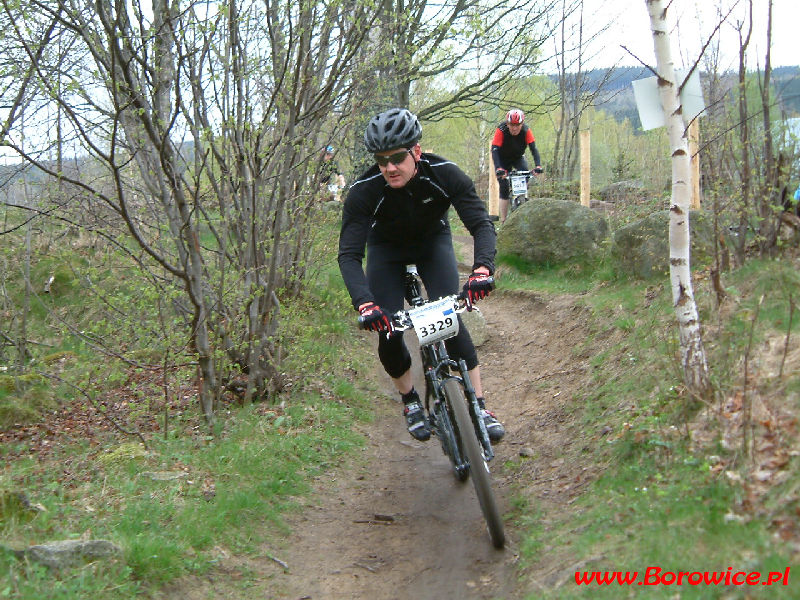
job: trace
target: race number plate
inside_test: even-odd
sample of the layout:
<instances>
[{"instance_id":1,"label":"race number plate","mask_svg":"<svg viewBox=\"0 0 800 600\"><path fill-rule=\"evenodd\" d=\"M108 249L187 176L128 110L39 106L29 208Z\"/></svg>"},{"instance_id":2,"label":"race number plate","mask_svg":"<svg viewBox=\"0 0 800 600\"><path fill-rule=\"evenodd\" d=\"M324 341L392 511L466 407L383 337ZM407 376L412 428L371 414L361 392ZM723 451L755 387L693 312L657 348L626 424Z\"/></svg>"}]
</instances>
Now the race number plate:
<instances>
[{"instance_id":1,"label":"race number plate","mask_svg":"<svg viewBox=\"0 0 800 600\"><path fill-rule=\"evenodd\" d=\"M527 185L526 176L515 175L511 177L511 182L512 192L514 196L523 195L527 195Z\"/></svg>"},{"instance_id":2,"label":"race number plate","mask_svg":"<svg viewBox=\"0 0 800 600\"><path fill-rule=\"evenodd\" d=\"M450 296L427 304L421 307L409 310L409 315L421 345L428 345L457 335L459 330L455 300Z\"/></svg>"}]
</instances>

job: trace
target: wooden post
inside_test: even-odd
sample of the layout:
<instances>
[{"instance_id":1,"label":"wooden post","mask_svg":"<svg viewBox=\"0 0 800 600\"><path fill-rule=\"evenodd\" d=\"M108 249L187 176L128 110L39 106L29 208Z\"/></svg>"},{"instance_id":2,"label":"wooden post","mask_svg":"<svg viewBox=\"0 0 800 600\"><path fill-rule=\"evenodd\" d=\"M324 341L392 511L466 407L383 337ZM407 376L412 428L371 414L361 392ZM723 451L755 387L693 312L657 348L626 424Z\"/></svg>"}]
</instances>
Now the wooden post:
<instances>
[{"instance_id":1,"label":"wooden post","mask_svg":"<svg viewBox=\"0 0 800 600\"><path fill-rule=\"evenodd\" d=\"M580 131L580 155L581 159L580 166L580 196L581 206L590 207L590 173L591 166L590 143L590 129L585 129Z\"/></svg>"},{"instance_id":2,"label":"wooden post","mask_svg":"<svg viewBox=\"0 0 800 600\"><path fill-rule=\"evenodd\" d=\"M488 162L489 166L488 170L489 184L489 202L488 211L490 216L499 216L499 184L496 177L494 165L491 153L491 147L490 145L489 154L489 158Z\"/></svg>"},{"instance_id":3,"label":"wooden post","mask_svg":"<svg viewBox=\"0 0 800 600\"><path fill-rule=\"evenodd\" d=\"M694 210L699 210L701 206L700 175L699 144L699 119L695 117L689 125L688 132L688 144L690 156L691 172L692 179L690 208Z\"/></svg>"}]
</instances>

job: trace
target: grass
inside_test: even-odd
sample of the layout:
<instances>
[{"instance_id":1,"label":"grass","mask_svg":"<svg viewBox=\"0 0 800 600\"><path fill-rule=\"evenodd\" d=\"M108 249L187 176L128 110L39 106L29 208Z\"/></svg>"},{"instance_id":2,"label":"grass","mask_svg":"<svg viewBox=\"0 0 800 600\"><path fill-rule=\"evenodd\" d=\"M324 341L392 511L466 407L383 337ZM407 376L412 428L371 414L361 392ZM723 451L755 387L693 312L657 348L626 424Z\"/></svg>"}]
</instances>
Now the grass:
<instances>
[{"instance_id":1,"label":"grass","mask_svg":"<svg viewBox=\"0 0 800 600\"><path fill-rule=\"evenodd\" d=\"M708 462L697 459L678 444L670 443L653 444L653 439L637 442L627 439L620 441L618 467L609 470L576 505L578 516L558 525L558 534L538 532L526 540L522 557L530 562L536 549L564 544L589 561L585 566L580 563L574 570L581 572L638 572L641 580L647 568L657 567L666 572L718 572L727 570L753 572L783 571L792 564L790 553L780 548L760 521L740 522L729 518L731 506L737 502L736 491L722 475L710 472ZM698 598L795 598L795 587L747 588L661 585L646 588L646 598ZM527 598L617 598L635 593L636 586L626 589L617 584L579 586L572 576L557 590ZM669 449L669 459L658 457L665 449Z\"/></svg>"},{"instance_id":2,"label":"grass","mask_svg":"<svg viewBox=\"0 0 800 600\"><path fill-rule=\"evenodd\" d=\"M504 255L500 255L497 260L498 264L498 276L501 280L503 289L530 290L556 294L579 294L587 292L591 283L587 278L587 274L590 270L590 266L580 264L549 266L534 266L523 259L516 257ZM535 273L535 277L531 277L530 273Z\"/></svg>"},{"instance_id":3,"label":"grass","mask_svg":"<svg viewBox=\"0 0 800 600\"><path fill-rule=\"evenodd\" d=\"M364 372L371 357L354 334L354 321L346 292L332 261L322 265L317 282L298 301L282 306L283 340L291 352L283 364L289 386L270 403L221 405L215 433L209 436L194 404L171 409L169 429L145 430L147 450L134 438L111 431L83 441L77 434L40 456L33 440L12 442L0 448L5 463L0 474L0 490L22 491L31 502L45 508L31 519L0 515L0 596L26 599L57 598L125 598L145 596L181 576L209 572L226 552L244 555L262 553L265 545L281 543L288 530L286 521L309 491L311 479L338 463L365 440L352 426L371 417L370 389L353 374ZM156 305L153 298L138 291L135 276L122 276L112 260L97 267L90 266L83 255L62 255L37 267L37 277L50 272L54 263L80 265L80 269L59 268L53 295L38 297L29 324L31 337L48 340L46 353L37 348L37 363L84 390L96 402L111 389L133 423L161 421L160 408L164 403L161 381L147 379L147 370L131 368L99 354L92 340L113 339L126 346L129 356L141 356L158 364L161 349L146 345L148 338L170 344L169 335L148 335L148 323L121 323L114 319L114 303L130 306ZM0 425L37 422L41 410L58 408L77 398L86 403L74 387L35 375L16 378L0 374ZM124 550L119 559L56 573L17 558L9 551L50 540L83 538L110 539ZM80 282L80 271L104 290L105 300L87 292ZM70 335L61 322L70 319L83 328L83 336ZM176 372L171 383L174 390L194 374Z\"/></svg>"},{"instance_id":4,"label":"grass","mask_svg":"<svg viewBox=\"0 0 800 600\"><path fill-rule=\"evenodd\" d=\"M548 293L581 290L580 300L590 309L597 352L591 360L595 383L570 409L588 432L601 421L620 434L590 448L589 463L603 466L602 475L581 494L572 509L551 517L521 491L512 512L518 526L526 532L521 543L521 572L534 574L548 557L563 557L561 578L526 596L530 599L630 598L796 598L798 585L755 586L665 585L651 586L577 585L574 572L638 572L642 578L649 566L668 572L780 572L799 566L795 549L778 537L776 523L783 523L786 539L797 539L800 479L796 472L797 457L789 459L773 476L782 483L754 494L753 463L736 447L721 445L722 429L705 441L688 432L701 420L740 392L743 354L750 352L751 365L764 365L760 348L766 339L798 335L800 328L795 317L789 330L789 302L797 293L796 263L753 260L744 268L722 276L731 296L727 305L718 310L710 287L701 282L694 288L705 327L704 342L717 396L708 409L685 395L678 359L677 329L668 287L646 282L609 281L607 276L568 279L568 284L557 280L566 274L558 270L515 270L513 281L526 289ZM800 408L800 377L795 373L778 380L772 372L753 366L751 374L774 409L797 415ZM755 436L762 435L761 443L774 438L776 432L754 425ZM795 447L792 434L787 432L782 441L788 453Z\"/></svg>"},{"instance_id":5,"label":"grass","mask_svg":"<svg viewBox=\"0 0 800 600\"><path fill-rule=\"evenodd\" d=\"M364 439L353 431L352 424L368 415L364 392L343 378L337 365L317 356L313 364L326 366L328 375L321 384L324 394L310 386L299 385L286 408L261 404L240 408L230 407L219 436L187 435L151 439L148 453L135 443L113 444L101 449L77 446L61 449L74 479L66 478L64 471L28 457L8 464L0 480L2 487L24 490L32 501L43 504L47 510L28 523L8 522L0 523L0 533L5 542L19 548L48 539L66 539L89 534L94 538L109 538L124 549L124 557L112 567L93 566L90 586L83 577L64 576L54 596L48 595L53 575L8 556L0 556L0 579L9 582L8 594L16 598L68 597L123 598L170 581L186 573L203 573L214 565L221 547L245 554L254 553L273 536L286 534L285 515L296 509L296 498L308 492L310 479L362 444ZM173 473L177 478L158 482L147 473Z\"/></svg>"}]
</instances>

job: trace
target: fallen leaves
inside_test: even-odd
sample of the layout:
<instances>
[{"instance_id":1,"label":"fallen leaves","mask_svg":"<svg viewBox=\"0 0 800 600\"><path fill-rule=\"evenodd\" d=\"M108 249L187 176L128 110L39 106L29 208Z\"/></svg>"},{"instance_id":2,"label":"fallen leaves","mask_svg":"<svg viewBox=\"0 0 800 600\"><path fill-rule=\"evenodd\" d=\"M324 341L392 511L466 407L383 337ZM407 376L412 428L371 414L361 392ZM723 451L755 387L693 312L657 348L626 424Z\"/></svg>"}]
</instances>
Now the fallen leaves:
<instances>
[{"instance_id":1,"label":"fallen leaves","mask_svg":"<svg viewBox=\"0 0 800 600\"><path fill-rule=\"evenodd\" d=\"M723 448L729 451L724 457L717 456L709 457L710 471L713 475L724 475L731 484L740 488L739 500L725 517L725 522L746 522L754 518L767 516L776 536L782 540L794 542L800 548L800 496L796 487L783 491L780 486L791 476L790 469L792 458L800 454L796 447L797 419L779 397L768 396L755 389L738 389L725 398L717 411L709 411L692 428L693 441L701 446L710 446L715 436Z\"/></svg>"}]
</instances>

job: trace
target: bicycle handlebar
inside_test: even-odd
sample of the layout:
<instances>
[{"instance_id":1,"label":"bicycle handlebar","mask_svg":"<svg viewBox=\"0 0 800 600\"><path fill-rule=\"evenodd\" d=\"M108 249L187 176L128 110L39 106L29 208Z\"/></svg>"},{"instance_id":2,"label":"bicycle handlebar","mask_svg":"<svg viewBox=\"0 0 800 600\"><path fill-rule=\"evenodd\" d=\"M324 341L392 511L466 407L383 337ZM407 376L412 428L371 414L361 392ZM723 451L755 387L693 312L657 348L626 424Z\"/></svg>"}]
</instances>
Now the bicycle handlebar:
<instances>
[{"instance_id":1,"label":"bicycle handlebar","mask_svg":"<svg viewBox=\"0 0 800 600\"><path fill-rule=\"evenodd\" d=\"M440 301L448 298L452 298L455 308L455 313L460 313L471 309L471 305L463 291L456 294L442 297L438 299L428 300L419 306L415 306L411 309L416 309L427 304ZM389 317L394 331L403 331L414 328L409 315L409 311L404 309L394 313ZM358 318L358 325L359 329L365 329L364 318L360 316ZM494 282L493 277L489 277L492 283Z\"/></svg>"},{"instance_id":2,"label":"bicycle handlebar","mask_svg":"<svg viewBox=\"0 0 800 600\"><path fill-rule=\"evenodd\" d=\"M414 328L408 310L403 309L389 316L394 331L403 331ZM458 294L443 297L435 300L428 300L419 306L424 306L430 303L448 298L453 298L454 305L458 305L454 312L460 313L467 310L467 299L462 291ZM365 329L364 321L364 317L358 316L358 325L359 329ZM412 308L419 308L418 305Z\"/></svg>"}]
</instances>

